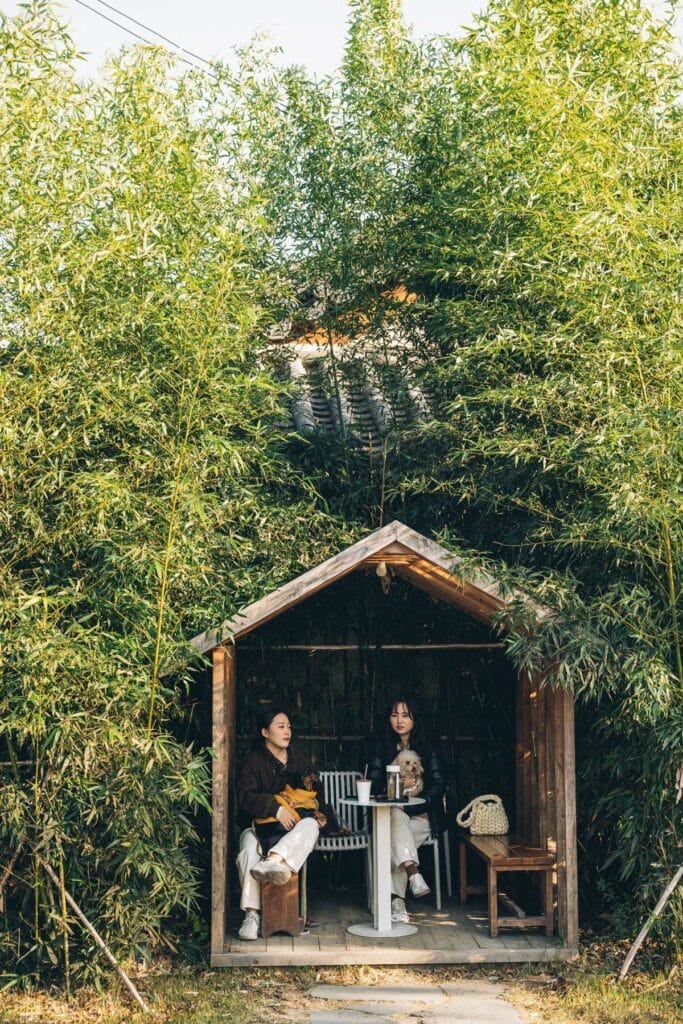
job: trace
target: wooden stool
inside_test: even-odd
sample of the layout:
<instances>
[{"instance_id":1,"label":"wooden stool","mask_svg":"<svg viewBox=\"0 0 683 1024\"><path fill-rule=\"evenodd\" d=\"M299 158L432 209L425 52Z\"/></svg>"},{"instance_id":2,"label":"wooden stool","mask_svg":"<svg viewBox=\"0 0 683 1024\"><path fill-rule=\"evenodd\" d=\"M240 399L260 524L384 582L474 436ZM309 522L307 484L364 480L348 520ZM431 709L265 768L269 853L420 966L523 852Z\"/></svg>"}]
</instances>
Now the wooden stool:
<instances>
[{"instance_id":1,"label":"wooden stool","mask_svg":"<svg viewBox=\"0 0 683 1024\"><path fill-rule=\"evenodd\" d=\"M261 882L262 932L263 938L267 938L276 932L285 932L294 937L299 936L301 929L301 924L299 914L299 874L293 871L290 880L284 885L277 886L267 881Z\"/></svg>"}]
</instances>

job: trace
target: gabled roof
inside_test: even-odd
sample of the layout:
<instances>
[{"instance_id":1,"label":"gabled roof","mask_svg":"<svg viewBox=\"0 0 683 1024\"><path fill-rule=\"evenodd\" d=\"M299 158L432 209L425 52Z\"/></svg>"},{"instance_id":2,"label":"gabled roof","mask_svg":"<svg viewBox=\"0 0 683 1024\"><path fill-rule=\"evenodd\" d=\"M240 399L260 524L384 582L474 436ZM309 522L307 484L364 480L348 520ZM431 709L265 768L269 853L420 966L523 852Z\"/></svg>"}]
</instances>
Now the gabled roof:
<instances>
[{"instance_id":1,"label":"gabled roof","mask_svg":"<svg viewBox=\"0 0 683 1024\"><path fill-rule=\"evenodd\" d=\"M550 611L518 590L505 599L493 577L481 574L475 578L462 579L456 573L463 560L437 543L398 521L393 521L243 609L233 619L224 621L221 626L198 635L191 642L203 654L221 643L236 640L355 570L384 562L396 573L436 598L455 604L465 612L486 623L513 602L521 602L538 621L545 618Z\"/></svg>"}]
</instances>

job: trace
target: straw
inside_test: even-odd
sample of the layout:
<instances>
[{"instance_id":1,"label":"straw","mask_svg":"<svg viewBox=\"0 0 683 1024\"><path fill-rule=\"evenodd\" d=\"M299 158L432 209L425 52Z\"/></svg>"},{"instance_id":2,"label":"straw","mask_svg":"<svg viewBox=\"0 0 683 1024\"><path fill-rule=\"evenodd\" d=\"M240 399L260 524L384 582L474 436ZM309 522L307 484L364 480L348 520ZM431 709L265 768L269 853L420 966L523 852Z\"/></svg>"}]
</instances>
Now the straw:
<instances>
[{"instance_id":1,"label":"straw","mask_svg":"<svg viewBox=\"0 0 683 1024\"><path fill-rule=\"evenodd\" d=\"M363 780L366 781L367 781L368 768L368 764L366 764L365 767L363 776Z\"/></svg>"}]
</instances>

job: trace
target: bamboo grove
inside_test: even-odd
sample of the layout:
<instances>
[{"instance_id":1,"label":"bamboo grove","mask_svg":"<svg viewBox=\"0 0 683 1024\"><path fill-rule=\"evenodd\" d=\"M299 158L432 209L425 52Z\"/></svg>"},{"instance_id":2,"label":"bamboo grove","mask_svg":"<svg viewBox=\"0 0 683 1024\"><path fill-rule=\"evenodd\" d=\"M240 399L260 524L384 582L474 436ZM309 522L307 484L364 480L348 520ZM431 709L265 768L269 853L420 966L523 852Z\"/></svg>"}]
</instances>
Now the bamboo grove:
<instances>
[{"instance_id":1,"label":"bamboo grove","mask_svg":"<svg viewBox=\"0 0 683 1024\"><path fill-rule=\"evenodd\" d=\"M0 950L9 977L84 976L97 967L89 945L71 926L62 894L71 890L114 947L131 956L197 924L204 904L196 813L207 804L210 753L183 740L183 697L193 673L186 639L395 514L530 590L557 612L540 632L516 631L507 648L518 666L554 659L560 681L579 696L579 799L584 897L612 914L615 929L631 929L681 859L675 773L683 761L682 554L681 69L671 29L636 0L494 0L469 33L416 43L403 22L398 0L352 0L344 60L337 76L317 81L255 46L242 52L237 70L217 63L210 74L182 70L164 50L133 46L112 60L95 82L81 77L72 43L49 4L36 0L0 26L1 302L0 370L0 640L2 647L0 723L2 869L11 862ZM429 419L390 432L376 458L347 441L297 437L286 425L289 395L264 352L268 327L296 313L311 286L323 297L323 325L348 332L350 316L377 327L399 320L412 342L404 357L431 397ZM673 948L683 920L679 895L658 926ZM402 283L418 300L397 307L388 296ZM47 879L41 860L61 878L61 894Z\"/></svg>"}]
</instances>

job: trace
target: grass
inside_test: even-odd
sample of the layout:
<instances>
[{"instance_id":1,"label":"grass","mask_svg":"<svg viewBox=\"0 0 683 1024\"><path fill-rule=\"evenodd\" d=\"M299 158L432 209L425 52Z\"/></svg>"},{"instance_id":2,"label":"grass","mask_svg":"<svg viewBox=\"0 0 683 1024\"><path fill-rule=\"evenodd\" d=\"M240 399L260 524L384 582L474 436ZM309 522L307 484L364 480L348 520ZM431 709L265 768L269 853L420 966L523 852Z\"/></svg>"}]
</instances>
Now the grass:
<instances>
[{"instance_id":1,"label":"grass","mask_svg":"<svg viewBox=\"0 0 683 1024\"><path fill-rule=\"evenodd\" d=\"M585 945L579 962L570 964L405 969L368 967L285 969L215 970L163 963L136 976L136 983L154 1011L148 1018L138 1013L123 989L114 984L105 994L81 989L68 1004L60 994L7 992L0 996L0 1024L126 1024L148 1020L153 1024L264 1024L307 1024L314 1001L307 996L308 989L317 982L360 984L414 984L417 979L430 983L476 977L500 981L506 984L508 998L518 1007L524 1020L534 1024L683 1024L683 988L680 968L669 972L633 973L622 986L615 983L616 970L623 959L623 948L598 941Z\"/></svg>"}]
</instances>

